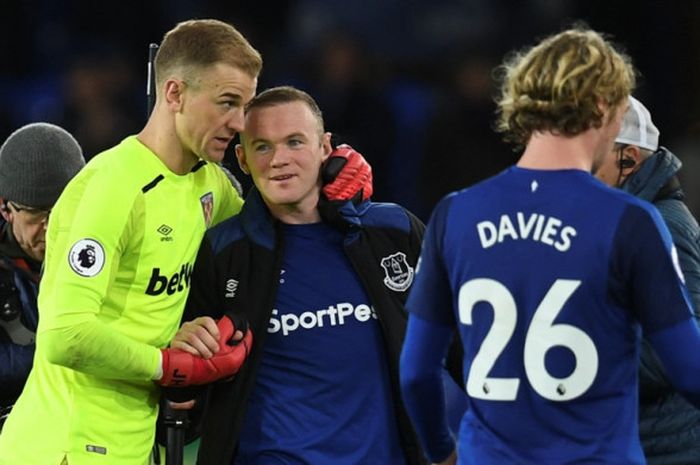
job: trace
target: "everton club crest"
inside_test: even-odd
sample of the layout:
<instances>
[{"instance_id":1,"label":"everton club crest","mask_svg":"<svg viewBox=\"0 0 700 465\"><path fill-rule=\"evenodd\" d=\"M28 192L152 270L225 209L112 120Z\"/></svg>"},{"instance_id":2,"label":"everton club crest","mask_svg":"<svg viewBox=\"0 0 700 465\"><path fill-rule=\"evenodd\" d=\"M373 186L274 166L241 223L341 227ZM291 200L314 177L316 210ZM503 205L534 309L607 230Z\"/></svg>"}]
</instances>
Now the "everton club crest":
<instances>
[{"instance_id":1,"label":"everton club crest","mask_svg":"<svg viewBox=\"0 0 700 465\"><path fill-rule=\"evenodd\" d=\"M211 225L213 210L213 203L214 201L212 192L208 192L200 198L200 202L202 207L206 228L207 228Z\"/></svg>"},{"instance_id":2,"label":"everton club crest","mask_svg":"<svg viewBox=\"0 0 700 465\"><path fill-rule=\"evenodd\" d=\"M405 253L398 252L382 259L381 264L385 273L384 284L390 289L400 292L406 291L410 286L413 280L414 274L414 269L408 264Z\"/></svg>"}]
</instances>

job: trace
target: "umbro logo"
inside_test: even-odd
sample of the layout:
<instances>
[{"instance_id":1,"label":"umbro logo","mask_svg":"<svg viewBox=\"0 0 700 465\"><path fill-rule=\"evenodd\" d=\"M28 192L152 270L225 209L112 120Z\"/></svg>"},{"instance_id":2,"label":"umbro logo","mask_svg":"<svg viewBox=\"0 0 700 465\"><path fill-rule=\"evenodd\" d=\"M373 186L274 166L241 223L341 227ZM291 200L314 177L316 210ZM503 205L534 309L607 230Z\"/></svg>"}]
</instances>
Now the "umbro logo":
<instances>
[{"instance_id":1,"label":"umbro logo","mask_svg":"<svg viewBox=\"0 0 700 465\"><path fill-rule=\"evenodd\" d=\"M228 279L226 282L226 289L225 298L234 298L238 285L238 281L234 279Z\"/></svg>"},{"instance_id":2,"label":"umbro logo","mask_svg":"<svg viewBox=\"0 0 700 465\"><path fill-rule=\"evenodd\" d=\"M169 226L165 224L162 224L156 231L162 235L161 240L162 241L173 241L173 238L169 236L173 229Z\"/></svg>"}]
</instances>

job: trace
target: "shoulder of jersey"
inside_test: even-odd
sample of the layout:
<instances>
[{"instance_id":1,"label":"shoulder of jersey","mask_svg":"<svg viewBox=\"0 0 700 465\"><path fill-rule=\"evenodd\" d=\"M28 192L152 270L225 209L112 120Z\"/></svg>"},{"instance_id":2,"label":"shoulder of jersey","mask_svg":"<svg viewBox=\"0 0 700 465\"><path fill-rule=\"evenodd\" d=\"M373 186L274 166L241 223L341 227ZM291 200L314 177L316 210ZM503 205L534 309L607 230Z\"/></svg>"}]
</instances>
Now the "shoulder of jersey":
<instances>
[{"instance_id":1,"label":"shoulder of jersey","mask_svg":"<svg viewBox=\"0 0 700 465\"><path fill-rule=\"evenodd\" d=\"M239 240L245 236L245 232L241 220L241 215L238 214L224 220L206 231L206 236L211 246L214 253L218 253L233 242Z\"/></svg>"},{"instance_id":2,"label":"shoulder of jersey","mask_svg":"<svg viewBox=\"0 0 700 465\"><path fill-rule=\"evenodd\" d=\"M383 227L409 231L410 227L410 221L408 213L402 206L393 203L375 202L371 202L366 209L361 212L362 223L366 226Z\"/></svg>"},{"instance_id":3,"label":"shoulder of jersey","mask_svg":"<svg viewBox=\"0 0 700 465\"><path fill-rule=\"evenodd\" d=\"M136 151L127 149L122 143L93 157L83 169L78 173L77 178L97 178L100 186L118 187L125 191L134 188L140 190L146 185L154 180L157 175L153 170L145 169L141 154Z\"/></svg>"}]
</instances>

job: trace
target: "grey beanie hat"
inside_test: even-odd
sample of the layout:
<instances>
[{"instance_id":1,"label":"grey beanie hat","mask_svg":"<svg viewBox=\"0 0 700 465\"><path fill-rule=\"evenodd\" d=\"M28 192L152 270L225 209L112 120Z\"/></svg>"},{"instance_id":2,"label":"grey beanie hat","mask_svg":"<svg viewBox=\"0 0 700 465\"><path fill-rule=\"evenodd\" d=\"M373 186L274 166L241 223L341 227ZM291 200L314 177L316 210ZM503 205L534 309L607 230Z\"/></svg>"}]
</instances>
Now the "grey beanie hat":
<instances>
[{"instance_id":1,"label":"grey beanie hat","mask_svg":"<svg viewBox=\"0 0 700 465\"><path fill-rule=\"evenodd\" d=\"M0 197L28 206L38 208L51 208L67 184L85 164L81 148L73 136L61 127L48 123L33 123L22 127L11 134L0 149Z\"/></svg>"}]
</instances>

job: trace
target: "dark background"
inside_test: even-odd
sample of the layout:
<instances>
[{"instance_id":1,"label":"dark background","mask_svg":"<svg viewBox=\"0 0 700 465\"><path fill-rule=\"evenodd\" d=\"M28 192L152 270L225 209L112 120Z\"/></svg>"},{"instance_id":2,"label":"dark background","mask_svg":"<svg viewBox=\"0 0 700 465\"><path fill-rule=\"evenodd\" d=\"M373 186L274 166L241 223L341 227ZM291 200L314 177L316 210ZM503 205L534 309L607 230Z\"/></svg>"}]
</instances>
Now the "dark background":
<instances>
[{"instance_id":1,"label":"dark background","mask_svg":"<svg viewBox=\"0 0 700 465\"><path fill-rule=\"evenodd\" d=\"M494 115L492 70L510 49L525 47L580 20L607 34L630 54L641 75L636 95L648 106L661 133L661 141L684 161L683 181L690 206L697 215L700 211L700 67L700 1L533 0L310 0L202 1L4 0L0 11L0 141L21 125L34 121L51 121L71 131L83 146L87 158L119 142L124 136L138 132L146 119L145 84L148 43L160 41L164 33L182 19L211 17L227 21L240 29L265 58L259 89L281 84L293 84L313 94L324 112L327 128L360 150L375 167L375 200L400 202L426 220L435 202L445 193L471 184L508 166L518 158L493 131Z\"/></svg>"}]
</instances>

